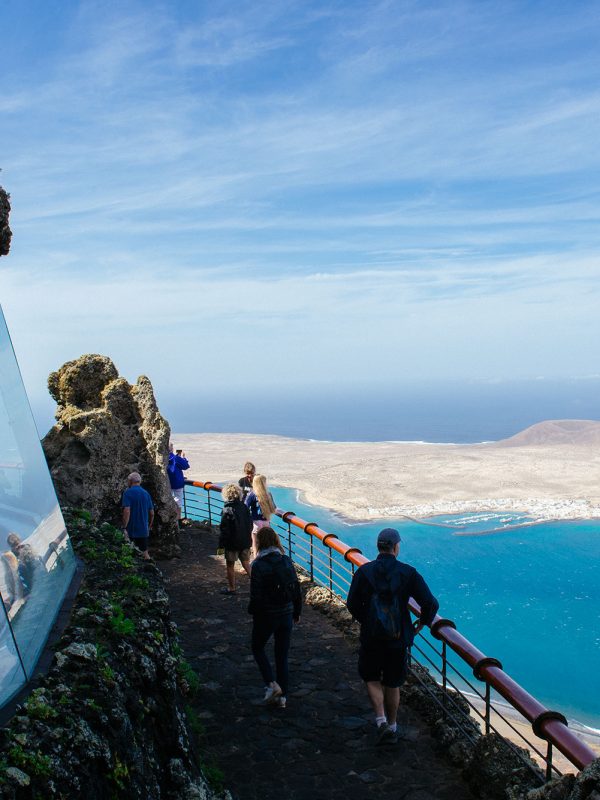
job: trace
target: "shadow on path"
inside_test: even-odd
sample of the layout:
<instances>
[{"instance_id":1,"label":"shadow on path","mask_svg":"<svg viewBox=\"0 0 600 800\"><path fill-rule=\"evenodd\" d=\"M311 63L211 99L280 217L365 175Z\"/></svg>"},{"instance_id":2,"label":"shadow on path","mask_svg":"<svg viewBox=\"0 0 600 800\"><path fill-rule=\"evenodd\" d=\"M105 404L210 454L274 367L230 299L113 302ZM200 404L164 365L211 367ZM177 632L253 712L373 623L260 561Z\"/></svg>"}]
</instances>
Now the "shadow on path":
<instances>
[{"instance_id":1,"label":"shadow on path","mask_svg":"<svg viewBox=\"0 0 600 800\"><path fill-rule=\"evenodd\" d=\"M251 616L247 613L249 581L244 574L238 575L238 594L229 598L219 593L225 582L224 560L215 557L216 534L206 531L181 535L182 559L160 563L168 583L174 621L178 624L185 657L200 676L201 688L192 704L205 729L200 745L206 757L218 764L225 776L225 785L238 800L354 800L365 798L420 800L470 800L472 796L458 773L436 748L436 743L413 709L400 708L399 721L407 726L407 736L393 749L375 748L373 715L357 672L355 648L316 610L305 606L301 624L294 629L290 654L290 690L286 710L262 706L263 684L250 651Z\"/></svg>"}]
</instances>

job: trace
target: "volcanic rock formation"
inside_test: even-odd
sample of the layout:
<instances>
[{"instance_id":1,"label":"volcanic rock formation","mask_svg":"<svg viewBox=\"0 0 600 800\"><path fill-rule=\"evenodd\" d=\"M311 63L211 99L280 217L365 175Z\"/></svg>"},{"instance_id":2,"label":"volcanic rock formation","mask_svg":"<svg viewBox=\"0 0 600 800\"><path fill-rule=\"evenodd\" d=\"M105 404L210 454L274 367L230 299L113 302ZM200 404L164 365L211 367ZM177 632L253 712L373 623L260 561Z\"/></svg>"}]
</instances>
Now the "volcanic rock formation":
<instances>
[{"instance_id":1,"label":"volcanic rock formation","mask_svg":"<svg viewBox=\"0 0 600 800\"><path fill-rule=\"evenodd\" d=\"M151 383L147 377L141 376L133 387L120 376L111 359L100 355L85 355L63 365L59 370L50 374L48 384L50 393L57 403L56 423L43 440L43 446L61 505L88 509L95 518L119 524L121 494L127 486L126 479L129 472L136 471L142 475L142 486L150 492L155 505L155 522L150 542L161 555L172 556L178 554L177 508L172 498L166 472L170 427L158 410Z\"/></svg>"},{"instance_id":2,"label":"volcanic rock formation","mask_svg":"<svg viewBox=\"0 0 600 800\"><path fill-rule=\"evenodd\" d=\"M8 255L12 236L12 233L8 223L11 208L9 200L9 196L4 189L0 186L0 256Z\"/></svg>"}]
</instances>

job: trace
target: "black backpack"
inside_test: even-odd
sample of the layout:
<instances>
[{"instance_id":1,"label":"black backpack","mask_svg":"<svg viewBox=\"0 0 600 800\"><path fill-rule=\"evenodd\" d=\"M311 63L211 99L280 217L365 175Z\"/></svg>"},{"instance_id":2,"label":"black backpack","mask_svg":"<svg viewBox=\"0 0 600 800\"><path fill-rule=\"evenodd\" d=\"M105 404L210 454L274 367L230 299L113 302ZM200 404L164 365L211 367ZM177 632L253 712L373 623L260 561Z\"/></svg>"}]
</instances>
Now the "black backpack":
<instances>
[{"instance_id":1,"label":"black backpack","mask_svg":"<svg viewBox=\"0 0 600 800\"><path fill-rule=\"evenodd\" d=\"M269 605L274 606L284 606L293 601L296 578L295 570L287 563L283 556L270 562L270 572L264 576L265 597Z\"/></svg>"},{"instance_id":2,"label":"black backpack","mask_svg":"<svg viewBox=\"0 0 600 800\"><path fill-rule=\"evenodd\" d=\"M367 629L371 638L382 641L398 641L403 639L403 625L402 602L397 590L393 591L390 579L383 574L376 572L373 580L367 578L373 589L366 618Z\"/></svg>"}]
</instances>

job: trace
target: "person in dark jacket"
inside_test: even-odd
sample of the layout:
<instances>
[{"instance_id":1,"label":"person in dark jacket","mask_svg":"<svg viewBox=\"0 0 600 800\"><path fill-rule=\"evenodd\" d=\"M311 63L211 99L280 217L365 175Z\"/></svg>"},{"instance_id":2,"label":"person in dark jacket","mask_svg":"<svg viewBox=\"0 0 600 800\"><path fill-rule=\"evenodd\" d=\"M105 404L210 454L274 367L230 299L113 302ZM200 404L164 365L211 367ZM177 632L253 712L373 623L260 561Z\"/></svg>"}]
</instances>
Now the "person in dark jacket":
<instances>
[{"instance_id":1,"label":"person in dark jacket","mask_svg":"<svg viewBox=\"0 0 600 800\"><path fill-rule=\"evenodd\" d=\"M252 483L256 473L256 466L251 462L246 462L244 465L244 476L238 480L238 484L241 488L243 493L243 500L245 500L247 495L252 491Z\"/></svg>"},{"instance_id":2,"label":"person in dark jacket","mask_svg":"<svg viewBox=\"0 0 600 800\"><path fill-rule=\"evenodd\" d=\"M252 564L251 575L249 613L253 615L252 652L265 683L264 703L286 708L289 674L288 655L293 624L299 622L302 608L302 597L295 569L290 558L284 554L278 535L270 526L259 528L256 537L258 555ZM265 653L265 646L272 635L274 639L275 670L276 680L269 660Z\"/></svg>"},{"instance_id":3,"label":"person in dark jacket","mask_svg":"<svg viewBox=\"0 0 600 800\"><path fill-rule=\"evenodd\" d=\"M360 567L354 575L347 599L347 606L351 614L361 624L358 670L366 688L375 713L378 730L377 744L394 744L397 740L397 714L399 703L399 688L405 680L407 671L407 653L417 632L425 625L430 625L436 615L439 605L423 578L414 567L397 560L400 547L399 531L387 527L379 533L377 541L378 558ZM408 606L410 596L419 603L421 610L419 621L413 627ZM392 618L393 638L380 621L383 607Z\"/></svg>"},{"instance_id":4,"label":"person in dark jacket","mask_svg":"<svg viewBox=\"0 0 600 800\"><path fill-rule=\"evenodd\" d=\"M238 485L229 484L222 488L222 495L224 502L220 525L220 535L218 545L219 550L223 550L225 556L228 586L221 590L223 594L232 595L236 593L235 563L239 559L246 573L250 577L250 554L252 523L250 512L241 499L242 491Z\"/></svg>"},{"instance_id":5,"label":"person in dark jacket","mask_svg":"<svg viewBox=\"0 0 600 800\"><path fill-rule=\"evenodd\" d=\"M169 453L167 469L167 473L170 483L172 496L178 507L180 519L182 508L185 483L185 478L183 471L189 469L189 462L185 457L185 453L181 450L173 451L173 444L169 443Z\"/></svg>"}]
</instances>

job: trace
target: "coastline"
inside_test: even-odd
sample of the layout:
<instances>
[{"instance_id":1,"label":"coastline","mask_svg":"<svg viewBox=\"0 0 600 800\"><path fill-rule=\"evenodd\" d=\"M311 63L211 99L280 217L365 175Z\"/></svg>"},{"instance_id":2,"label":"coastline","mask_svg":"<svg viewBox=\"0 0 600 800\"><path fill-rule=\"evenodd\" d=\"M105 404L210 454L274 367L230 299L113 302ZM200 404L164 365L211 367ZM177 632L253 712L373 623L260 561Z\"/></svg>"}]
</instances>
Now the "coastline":
<instances>
[{"instance_id":1,"label":"coastline","mask_svg":"<svg viewBox=\"0 0 600 800\"><path fill-rule=\"evenodd\" d=\"M186 451L191 467L187 475L192 479L218 482L236 480L241 476L244 462L250 459L272 484L299 490L308 503L329 508L350 523L403 516L420 518L467 513L524 513L534 521L591 519L600 518L600 450L595 442L529 442L510 444L512 440L475 444L444 444L405 442L330 442L257 434L186 434L173 434L173 440Z\"/></svg>"},{"instance_id":2,"label":"coastline","mask_svg":"<svg viewBox=\"0 0 600 800\"><path fill-rule=\"evenodd\" d=\"M506 719L506 722L493 710L490 718L492 726L497 729L499 734L517 746L529 750L532 759L542 766L545 762L531 750L521 737L532 742L540 752L545 753L547 745L545 741L536 737L532 730L530 723L517 711L511 706L494 698L494 704ZM600 731L575 720L569 719L569 728L600 757ZM576 773L576 769L571 762L554 747L553 754L553 764L563 773ZM483 716L486 704L478 697L470 693L466 693L473 704ZM471 708L471 716L478 724L482 725L482 718Z\"/></svg>"}]
</instances>

